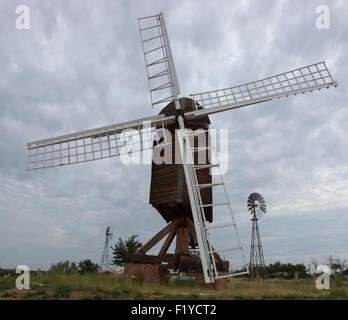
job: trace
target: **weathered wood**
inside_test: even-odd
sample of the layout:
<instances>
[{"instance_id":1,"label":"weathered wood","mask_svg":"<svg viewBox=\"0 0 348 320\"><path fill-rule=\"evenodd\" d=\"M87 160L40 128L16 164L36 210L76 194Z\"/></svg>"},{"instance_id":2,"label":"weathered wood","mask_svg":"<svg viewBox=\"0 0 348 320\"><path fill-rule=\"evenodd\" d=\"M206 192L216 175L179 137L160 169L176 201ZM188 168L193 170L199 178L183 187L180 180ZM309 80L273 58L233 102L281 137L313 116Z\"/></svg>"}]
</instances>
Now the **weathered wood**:
<instances>
[{"instance_id":1,"label":"weathered wood","mask_svg":"<svg viewBox=\"0 0 348 320\"><path fill-rule=\"evenodd\" d=\"M191 219L186 217L180 217L173 221L159 232L149 241L136 254L128 255L125 260L129 262L151 264L161 264L160 266L161 270L167 270L172 269L182 271L202 271L201 262L199 256L191 255L189 253L190 238L197 243L197 239L193 223ZM220 271L228 271L229 265L228 261L223 261L219 255L215 254L216 267ZM151 255L147 255L146 252L159 242L159 241L167 236L162 246L158 256ZM175 254L168 254L167 251L173 241L176 235L176 243Z\"/></svg>"},{"instance_id":2,"label":"weathered wood","mask_svg":"<svg viewBox=\"0 0 348 320\"><path fill-rule=\"evenodd\" d=\"M222 259L217 252L215 252L214 255L215 260L216 262L220 262L220 263L224 261ZM212 246L212 250L215 251L214 246L213 248Z\"/></svg>"},{"instance_id":3,"label":"weathered wood","mask_svg":"<svg viewBox=\"0 0 348 320\"><path fill-rule=\"evenodd\" d=\"M182 158L175 153L178 149L174 130L178 129L178 124L171 125L167 128L172 134L171 148L172 154L172 164L158 164L152 163L152 167L150 193L150 202L168 223L179 217L183 216L192 218L192 213L185 179L181 165L176 160ZM210 122L208 117L203 117L198 119L185 121L185 127L193 130L200 129L208 130ZM196 171L198 183L203 184L211 183L212 179L209 168ZM212 187L201 189L201 197L203 204L208 204L212 203ZM193 100L188 98L180 98L180 104L185 112L194 110ZM174 102L170 102L160 113L166 116L175 115L176 110ZM206 163L209 163L209 151L194 152L194 162L198 165L198 153L205 157ZM208 206L205 210L206 219L211 222L213 210ZM199 138L192 137L195 146L198 146L198 142ZM207 145L209 141L207 133L204 133Z\"/></svg>"},{"instance_id":4,"label":"weathered wood","mask_svg":"<svg viewBox=\"0 0 348 320\"><path fill-rule=\"evenodd\" d=\"M161 256L162 256L166 253L172 242L176 234L176 228L172 229L174 230L171 230L166 239L158 255Z\"/></svg>"},{"instance_id":5,"label":"weathered wood","mask_svg":"<svg viewBox=\"0 0 348 320\"><path fill-rule=\"evenodd\" d=\"M178 221L174 221L168 225L159 232L142 247L142 248L138 250L136 254L144 254L148 251L154 246L162 239L171 231L175 228Z\"/></svg>"},{"instance_id":6,"label":"weathered wood","mask_svg":"<svg viewBox=\"0 0 348 320\"><path fill-rule=\"evenodd\" d=\"M176 245L175 254L180 254L189 255L189 231L187 227L181 227L181 226L176 229Z\"/></svg>"},{"instance_id":7,"label":"weathered wood","mask_svg":"<svg viewBox=\"0 0 348 320\"><path fill-rule=\"evenodd\" d=\"M179 256L172 254L166 254L162 256L158 256L142 254L130 254L132 255L127 255L126 260L127 262L142 263L150 263L154 264L163 262L174 263L178 263L179 261Z\"/></svg>"},{"instance_id":8,"label":"weathered wood","mask_svg":"<svg viewBox=\"0 0 348 320\"><path fill-rule=\"evenodd\" d=\"M186 218L186 224L188 225L189 233L194 245L198 245L197 236L195 230L194 225L190 218Z\"/></svg>"}]
</instances>

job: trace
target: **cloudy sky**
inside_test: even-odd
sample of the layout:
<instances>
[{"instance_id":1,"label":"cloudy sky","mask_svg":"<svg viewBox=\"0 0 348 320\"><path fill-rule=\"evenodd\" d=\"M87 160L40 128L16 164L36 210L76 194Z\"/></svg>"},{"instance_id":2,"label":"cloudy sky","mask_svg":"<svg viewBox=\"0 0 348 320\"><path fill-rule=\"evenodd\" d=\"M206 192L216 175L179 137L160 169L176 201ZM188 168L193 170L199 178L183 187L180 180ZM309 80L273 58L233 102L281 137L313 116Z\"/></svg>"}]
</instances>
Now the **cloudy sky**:
<instances>
[{"instance_id":1,"label":"cloudy sky","mask_svg":"<svg viewBox=\"0 0 348 320\"><path fill-rule=\"evenodd\" d=\"M148 203L151 165L125 165L117 158L44 170L25 172L27 142L153 115L161 111L151 107L137 21L138 17L164 12L182 95L240 84L324 60L339 86L331 89L278 100L211 116L212 127L229 129L228 171L224 177L235 214L245 253L249 257L251 221L245 204L250 192L260 192L266 200L269 213L259 222L266 262L308 262L313 258L323 262L330 255L348 259L347 241L348 207L348 129L347 88L345 81L348 70L346 59L348 52L348 2L341 0L300 1L272 0L181 1L47 0L1 0L0 5L0 216L0 267L14 267L20 264L47 269L51 263L66 259L77 261L88 258L98 263L102 253L105 229L109 225L113 227L114 239L137 234L143 243L165 226L165 222ZM30 7L30 30L17 30L16 25L16 5L25 4ZM316 29L316 7L324 3L330 8L330 30Z\"/></svg>"}]
</instances>

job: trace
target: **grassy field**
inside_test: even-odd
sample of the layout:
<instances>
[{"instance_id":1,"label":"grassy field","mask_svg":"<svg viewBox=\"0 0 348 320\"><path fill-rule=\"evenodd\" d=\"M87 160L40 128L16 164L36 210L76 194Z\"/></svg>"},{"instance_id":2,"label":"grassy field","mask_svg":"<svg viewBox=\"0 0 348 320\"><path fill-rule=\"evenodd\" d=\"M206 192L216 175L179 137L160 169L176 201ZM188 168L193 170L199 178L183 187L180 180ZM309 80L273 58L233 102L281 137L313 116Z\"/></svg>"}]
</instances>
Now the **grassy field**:
<instances>
[{"instance_id":1,"label":"grassy field","mask_svg":"<svg viewBox=\"0 0 348 320\"><path fill-rule=\"evenodd\" d=\"M265 282L251 282L245 279L236 279L229 283L229 289L217 290L197 287L193 281L172 281L166 285L153 285L124 280L122 276L109 274L58 274L46 273L40 276L36 273L31 273L30 290L19 290L15 288L15 275L7 277L1 276L0 281L0 299L58 299L89 300L112 299L125 300L163 299L167 300L194 299L348 299L348 281L338 280L331 280L331 290L318 290L313 280L309 279L303 280L292 280L272 279Z\"/></svg>"}]
</instances>

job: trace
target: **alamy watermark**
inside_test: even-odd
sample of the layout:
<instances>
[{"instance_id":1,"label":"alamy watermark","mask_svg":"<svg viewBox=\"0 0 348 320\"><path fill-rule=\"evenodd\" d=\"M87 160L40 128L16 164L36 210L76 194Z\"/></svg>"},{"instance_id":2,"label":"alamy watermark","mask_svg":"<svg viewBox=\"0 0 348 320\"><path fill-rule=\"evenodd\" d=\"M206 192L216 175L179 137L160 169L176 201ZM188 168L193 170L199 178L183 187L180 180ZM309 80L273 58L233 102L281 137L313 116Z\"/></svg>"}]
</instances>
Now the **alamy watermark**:
<instances>
[{"instance_id":1,"label":"alamy watermark","mask_svg":"<svg viewBox=\"0 0 348 320\"><path fill-rule=\"evenodd\" d=\"M319 265L316 270L316 273L322 273L321 275L316 278L316 280L315 284L317 289L320 290L324 289L329 290L330 288L330 275L332 272L329 267L330 266L324 265Z\"/></svg>"},{"instance_id":2,"label":"alamy watermark","mask_svg":"<svg viewBox=\"0 0 348 320\"><path fill-rule=\"evenodd\" d=\"M317 17L315 21L315 25L318 30L329 30L330 28L330 10L328 6L324 5L319 5L321 6L316 7L316 11Z\"/></svg>"},{"instance_id":3,"label":"alamy watermark","mask_svg":"<svg viewBox=\"0 0 348 320\"><path fill-rule=\"evenodd\" d=\"M22 273L16 279L15 285L16 283L16 288L20 290L25 289L30 289L30 270L28 266L24 265L20 265L16 267L16 273Z\"/></svg>"},{"instance_id":4,"label":"alamy watermark","mask_svg":"<svg viewBox=\"0 0 348 320\"><path fill-rule=\"evenodd\" d=\"M187 128L184 131L180 129L173 130L169 130L165 128L159 128L153 133L152 147L146 148L138 146L147 139L148 131L142 132L138 130L127 130L121 133L122 143L118 142L119 153L122 163L126 165L131 164L149 164L153 163L157 165L166 164L183 164L183 162L189 165L219 165L211 167L211 175L224 175L228 170L228 141L228 129L212 129L206 130L200 129L194 130ZM143 128L147 128L148 124L143 124ZM181 150L180 145L184 146L185 150ZM215 151L219 146L219 152ZM141 156L139 150L143 151Z\"/></svg>"},{"instance_id":5,"label":"alamy watermark","mask_svg":"<svg viewBox=\"0 0 348 320\"><path fill-rule=\"evenodd\" d=\"M18 5L15 10L15 12L17 16L15 20L15 25L18 30L29 30L30 28L30 8L26 5Z\"/></svg>"}]
</instances>

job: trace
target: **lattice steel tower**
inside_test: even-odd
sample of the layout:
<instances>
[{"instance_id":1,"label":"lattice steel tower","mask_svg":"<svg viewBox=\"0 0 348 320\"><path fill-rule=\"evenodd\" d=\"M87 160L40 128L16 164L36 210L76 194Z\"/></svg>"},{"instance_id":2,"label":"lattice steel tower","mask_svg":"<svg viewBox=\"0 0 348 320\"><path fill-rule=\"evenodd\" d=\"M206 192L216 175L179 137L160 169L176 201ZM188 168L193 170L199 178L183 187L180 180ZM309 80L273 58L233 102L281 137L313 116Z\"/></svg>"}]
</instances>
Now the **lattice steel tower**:
<instances>
[{"instance_id":1,"label":"lattice steel tower","mask_svg":"<svg viewBox=\"0 0 348 320\"><path fill-rule=\"evenodd\" d=\"M265 262L264 258L262 245L258 225L258 221L265 212L266 214L266 206L264 198L258 193L253 193L248 196L247 206L249 210L252 215L252 235L251 240L250 263L249 269L250 273L250 279L254 278L258 275L262 277L263 279L267 278L265 267Z\"/></svg>"},{"instance_id":2,"label":"lattice steel tower","mask_svg":"<svg viewBox=\"0 0 348 320\"><path fill-rule=\"evenodd\" d=\"M106 236L104 248L102 256L100 263L100 270L103 272L109 271L109 240L113 239L112 238L111 226L108 226L105 233L105 238Z\"/></svg>"}]
</instances>

